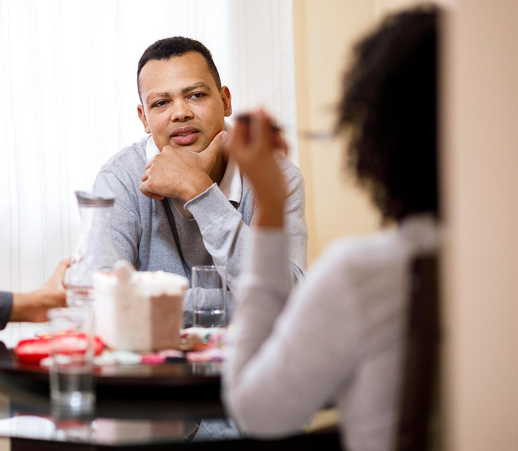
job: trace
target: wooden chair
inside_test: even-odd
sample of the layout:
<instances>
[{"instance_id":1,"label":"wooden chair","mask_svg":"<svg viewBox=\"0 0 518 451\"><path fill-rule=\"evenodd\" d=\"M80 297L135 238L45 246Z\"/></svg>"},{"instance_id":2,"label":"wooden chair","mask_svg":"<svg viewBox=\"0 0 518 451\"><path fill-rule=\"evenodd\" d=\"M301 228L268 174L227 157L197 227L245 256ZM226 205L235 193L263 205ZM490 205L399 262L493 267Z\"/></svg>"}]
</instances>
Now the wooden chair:
<instances>
[{"instance_id":1,"label":"wooden chair","mask_svg":"<svg viewBox=\"0 0 518 451\"><path fill-rule=\"evenodd\" d=\"M429 431L432 418L432 408L438 394L439 356L439 343L440 335L438 283L438 259L436 255L415 258L412 267L412 275L413 279L409 313L409 325L403 373L400 422L396 439L395 451L426 451L431 449L432 435Z\"/></svg>"}]
</instances>

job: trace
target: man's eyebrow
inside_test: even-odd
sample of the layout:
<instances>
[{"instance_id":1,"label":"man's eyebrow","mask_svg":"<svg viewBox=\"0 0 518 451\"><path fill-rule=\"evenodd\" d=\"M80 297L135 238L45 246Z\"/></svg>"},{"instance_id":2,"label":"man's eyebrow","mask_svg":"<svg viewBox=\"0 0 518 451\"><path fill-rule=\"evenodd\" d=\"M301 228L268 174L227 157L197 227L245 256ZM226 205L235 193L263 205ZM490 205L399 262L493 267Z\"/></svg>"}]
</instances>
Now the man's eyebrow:
<instances>
[{"instance_id":1,"label":"man's eyebrow","mask_svg":"<svg viewBox=\"0 0 518 451\"><path fill-rule=\"evenodd\" d=\"M150 103L149 102L156 98L160 98L169 97L171 93L167 92L152 92L147 96L146 101L146 102Z\"/></svg>"},{"instance_id":2,"label":"man's eyebrow","mask_svg":"<svg viewBox=\"0 0 518 451\"><path fill-rule=\"evenodd\" d=\"M208 91L211 90L210 86L204 82L199 82L193 84L186 87L181 90L181 94L184 95L194 90L202 88ZM166 98L171 96L171 92L165 91L163 92L152 92L147 96L146 101L148 104L157 98Z\"/></svg>"},{"instance_id":3,"label":"man's eyebrow","mask_svg":"<svg viewBox=\"0 0 518 451\"><path fill-rule=\"evenodd\" d=\"M187 93L196 89L203 88L209 91L211 90L210 87L210 86L203 82L199 82L192 85L186 87L181 90L182 94L187 94Z\"/></svg>"}]
</instances>

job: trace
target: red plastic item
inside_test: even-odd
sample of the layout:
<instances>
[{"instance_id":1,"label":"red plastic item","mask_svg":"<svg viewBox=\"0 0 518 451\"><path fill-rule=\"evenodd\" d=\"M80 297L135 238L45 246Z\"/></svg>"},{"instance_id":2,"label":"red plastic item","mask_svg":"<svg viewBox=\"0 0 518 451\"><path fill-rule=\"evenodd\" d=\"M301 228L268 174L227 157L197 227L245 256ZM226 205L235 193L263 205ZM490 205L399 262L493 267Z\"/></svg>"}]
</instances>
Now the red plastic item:
<instances>
[{"instance_id":1,"label":"red plastic item","mask_svg":"<svg viewBox=\"0 0 518 451\"><path fill-rule=\"evenodd\" d=\"M50 355L51 337L40 337L38 338L21 340L17 345L14 350L20 362L31 364L39 364L40 361ZM72 354L85 352L86 346L86 338L85 334L64 334L59 337L62 348L60 353L67 354ZM99 337L94 336L94 351L95 355L101 354L106 345L103 342Z\"/></svg>"},{"instance_id":2,"label":"red plastic item","mask_svg":"<svg viewBox=\"0 0 518 451\"><path fill-rule=\"evenodd\" d=\"M149 364L151 365L156 364L160 364L165 362L166 357L157 353L154 354L142 355L142 363L145 364Z\"/></svg>"}]
</instances>

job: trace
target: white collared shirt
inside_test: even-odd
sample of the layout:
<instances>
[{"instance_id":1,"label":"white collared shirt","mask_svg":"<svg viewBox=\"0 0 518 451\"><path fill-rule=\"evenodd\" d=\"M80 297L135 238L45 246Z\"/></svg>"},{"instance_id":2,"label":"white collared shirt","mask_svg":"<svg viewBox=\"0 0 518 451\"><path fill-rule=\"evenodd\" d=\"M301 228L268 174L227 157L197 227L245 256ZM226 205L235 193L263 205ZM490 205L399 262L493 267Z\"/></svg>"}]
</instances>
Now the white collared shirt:
<instances>
[{"instance_id":1,"label":"white collared shirt","mask_svg":"<svg viewBox=\"0 0 518 451\"><path fill-rule=\"evenodd\" d=\"M228 200L238 203L241 201L242 189L242 184L240 171L237 164L233 158L229 158L223 177L219 185L219 188ZM161 152L156 145L151 134L146 142L146 157L148 161ZM169 201L173 203L182 214L186 218L190 219L192 216L184 207L185 202L178 198L170 198ZM229 132L230 125L226 124L225 129Z\"/></svg>"}]
</instances>

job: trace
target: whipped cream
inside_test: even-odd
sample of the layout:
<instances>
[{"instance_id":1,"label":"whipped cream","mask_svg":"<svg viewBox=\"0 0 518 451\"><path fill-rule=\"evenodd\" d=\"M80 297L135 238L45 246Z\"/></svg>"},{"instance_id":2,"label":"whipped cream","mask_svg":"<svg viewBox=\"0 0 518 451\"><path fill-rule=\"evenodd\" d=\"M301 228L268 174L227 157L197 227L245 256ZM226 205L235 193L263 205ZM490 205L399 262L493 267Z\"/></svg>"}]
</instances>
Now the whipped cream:
<instances>
[{"instance_id":1,"label":"whipped cream","mask_svg":"<svg viewBox=\"0 0 518 451\"><path fill-rule=\"evenodd\" d=\"M114 271L109 273L103 272L98 272L93 275L93 280L94 288L102 292L107 293L127 288L144 296L177 295L183 294L188 287L189 283L187 278L180 275L159 270L154 272L148 271L140 272L136 271L130 263L126 261L118 261L114 266Z\"/></svg>"}]
</instances>

